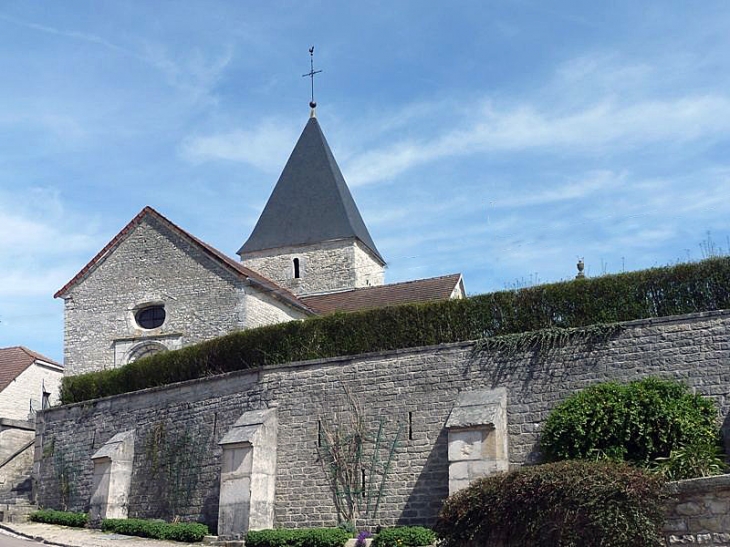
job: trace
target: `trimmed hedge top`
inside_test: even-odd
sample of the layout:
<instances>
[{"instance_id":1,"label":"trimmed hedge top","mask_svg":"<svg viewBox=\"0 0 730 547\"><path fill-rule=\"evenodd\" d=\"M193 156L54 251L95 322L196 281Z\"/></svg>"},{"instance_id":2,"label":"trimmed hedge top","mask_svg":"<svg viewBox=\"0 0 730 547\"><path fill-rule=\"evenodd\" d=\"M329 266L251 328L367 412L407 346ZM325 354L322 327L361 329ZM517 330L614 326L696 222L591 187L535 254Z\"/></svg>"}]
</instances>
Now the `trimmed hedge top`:
<instances>
[{"instance_id":1,"label":"trimmed hedge top","mask_svg":"<svg viewBox=\"0 0 730 547\"><path fill-rule=\"evenodd\" d=\"M242 331L178 350L154 355L119 368L63 378L61 402L67 404L223 373L297 361L464 341L554 327L567 328L730 308L730 258L724 257L673 266L544 285L511 291L496 292L463 299L389 307L354 313L340 313Z\"/></svg>"},{"instance_id":2,"label":"trimmed hedge top","mask_svg":"<svg viewBox=\"0 0 730 547\"><path fill-rule=\"evenodd\" d=\"M254 531L249 531L246 536L245 543L248 547L342 547L351 538L351 534L340 528L308 528L306 529L270 529Z\"/></svg>"}]
</instances>

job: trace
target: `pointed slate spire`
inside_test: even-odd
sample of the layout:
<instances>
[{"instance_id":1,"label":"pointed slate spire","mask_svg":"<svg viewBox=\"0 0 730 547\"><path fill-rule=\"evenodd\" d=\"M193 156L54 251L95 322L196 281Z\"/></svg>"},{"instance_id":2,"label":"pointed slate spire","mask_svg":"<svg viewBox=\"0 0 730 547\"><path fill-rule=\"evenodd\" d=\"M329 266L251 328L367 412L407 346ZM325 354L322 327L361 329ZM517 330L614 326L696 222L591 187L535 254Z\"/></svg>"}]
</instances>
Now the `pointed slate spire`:
<instances>
[{"instance_id":1,"label":"pointed slate spire","mask_svg":"<svg viewBox=\"0 0 730 547\"><path fill-rule=\"evenodd\" d=\"M238 252L239 255L264 250L294 246L315 244L337 239L356 238L372 252L379 261L385 263L377 249L365 225L328 144L323 134L316 117L312 115L307 123L251 235Z\"/></svg>"}]
</instances>

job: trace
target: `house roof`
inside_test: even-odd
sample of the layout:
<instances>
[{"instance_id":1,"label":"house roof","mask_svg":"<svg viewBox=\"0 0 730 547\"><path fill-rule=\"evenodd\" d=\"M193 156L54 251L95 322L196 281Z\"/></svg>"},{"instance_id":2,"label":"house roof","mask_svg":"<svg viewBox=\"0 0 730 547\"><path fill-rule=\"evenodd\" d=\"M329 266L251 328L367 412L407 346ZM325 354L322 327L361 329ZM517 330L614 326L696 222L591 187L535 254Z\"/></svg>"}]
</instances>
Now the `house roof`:
<instances>
[{"instance_id":1,"label":"house roof","mask_svg":"<svg viewBox=\"0 0 730 547\"><path fill-rule=\"evenodd\" d=\"M264 250L319 243L331 240L357 238L368 248L381 263L385 263L370 235L316 118L310 117L251 235L238 252L239 255Z\"/></svg>"},{"instance_id":2,"label":"house roof","mask_svg":"<svg viewBox=\"0 0 730 547\"><path fill-rule=\"evenodd\" d=\"M73 287L84 279L120 245L128 236L146 217L150 216L184 239L200 249L209 257L238 276L249 281L255 287L292 306L308 313L313 313L303 302L292 293L243 265L187 232L169 220L154 209L147 206L137 215L85 266L64 286L54 294L54 298L63 298Z\"/></svg>"},{"instance_id":3,"label":"house roof","mask_svg":"<svg viewBox=\"0 0 730 547\"><path fill-rule=\"evenodd\" d=\"M448 299L452 296L453 292L462 282L462 277L459 273L450 275L379 286L368 287L334 293L302 297L303 301L311 308L317 312L323 314L335 312L348 312L382 307L401 304L442 300Z\"/></svg>"},{"instance_id":4,"label":"house roof","mask_svg":"<svg viewBox=\"0 0 730 547\"><path fill-rule=\"evenodd\" d=\"M62 365L38 353L21 346L0 348L0 391L4 390L7 386L36 361L39 361L62 368Z\"/></svg>"}]
</instances>

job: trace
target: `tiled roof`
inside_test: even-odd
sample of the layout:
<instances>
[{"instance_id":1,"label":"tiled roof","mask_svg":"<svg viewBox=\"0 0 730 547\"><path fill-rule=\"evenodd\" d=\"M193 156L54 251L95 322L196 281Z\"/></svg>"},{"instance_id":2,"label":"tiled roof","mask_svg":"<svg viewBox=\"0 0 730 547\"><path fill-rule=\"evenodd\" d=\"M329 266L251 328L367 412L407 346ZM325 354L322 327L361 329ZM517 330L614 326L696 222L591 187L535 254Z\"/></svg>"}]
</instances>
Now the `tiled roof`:
<instances>
[{"instance_id":1,"label":"tiled roof","mask_svg":"<svg viewBox=\"0 0 730 547\"><path fill-rule=\"evenodd\" d=\"M334 240L356 238L366 246L380 262L384 262L370 235L316 118L310 117L261 215L250 236L238 252L239 256L257 251L303 245L309 245Z\"/></svg>"},{"instance_id":2,"label":"tiled roof","mask_svg":"<svg viewBox=\"0 0 730 547\"><path fill-rule=\"evenodd\" d=\"M4 390L10 383L37 360L61 367L62 365L40 354L21 346L0 348L0 391Z\"/></svg>"},{"instance_id":3,"label":"tiled roof","mask_svg":"<svg viewBox=\"0 0 730 547\"><path fill-rule=\"evenodd\" d=\"M369 287L334 293L310 296L301 298L310 308L322 314L332 313L337 311L348 312L408 303L445 300L450 298L454 290L461 282L461 273L444 276L386 285Z\"/></svg>"},{"instance_id":4,"label":"tiled roof","mask_svg":"<svg viewBox=\"0 0 730 547\"><path fill-rule=\"evenodd\" d=\"M152 208L147 206L137 215L85 266L63 287L54 294L55 298L64 297L69 290L82 280L100 263L118 247L132 231L138 225L149 215L167 227L172 231L201 249L207 255L239 276L250 281L257 288L292 306L308 313L313 313L303 302L292 293L257 273L247 268L221 252L182 229Z\"/></svg>"}]
</instances>

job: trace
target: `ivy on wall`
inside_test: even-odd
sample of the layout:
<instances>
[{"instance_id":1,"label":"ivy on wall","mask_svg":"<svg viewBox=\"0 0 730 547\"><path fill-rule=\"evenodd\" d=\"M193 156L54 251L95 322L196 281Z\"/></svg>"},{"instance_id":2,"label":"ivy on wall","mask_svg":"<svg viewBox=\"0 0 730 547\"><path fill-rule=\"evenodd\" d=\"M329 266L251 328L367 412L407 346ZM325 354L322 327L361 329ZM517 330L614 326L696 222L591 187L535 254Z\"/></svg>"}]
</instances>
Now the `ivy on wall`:
<instances>
[{"instance_id":1,"label":"ivy on wall","mask_svg":"<svg viewBox=\"0 0 730 547\"><path fill-rule=\"evenodd\" d=\"M340 313L242 331L179 350L157 354L119 368L63 378L61 401L67 404L233 371L249 369L297 361L464 341L489 339L496 336L543 331L531 337L507 338L484 345L485 349L502 349L515 343L531 350L578 334L565 330L632 320L730 308L730 257L720 257L699 262L544 285L517 290L496 292L463 299L389 307L354 313Z\"/></svg>"},{"instance_id":2,"label":"ivy on wall","mask_svg":"<svg viewBox=\"0 0 730 547\"><path fill-rule=\"evenodd\" d=\"M147 432L144 442L144 458L147 474L145 489L152 492L158 512L154 515L144 515L172 519L179 517L187 506L197 485L212 431L208 432L201 429L196 432L171 428L164 422L157 422Z\"/></svg>"}]
</instances>

